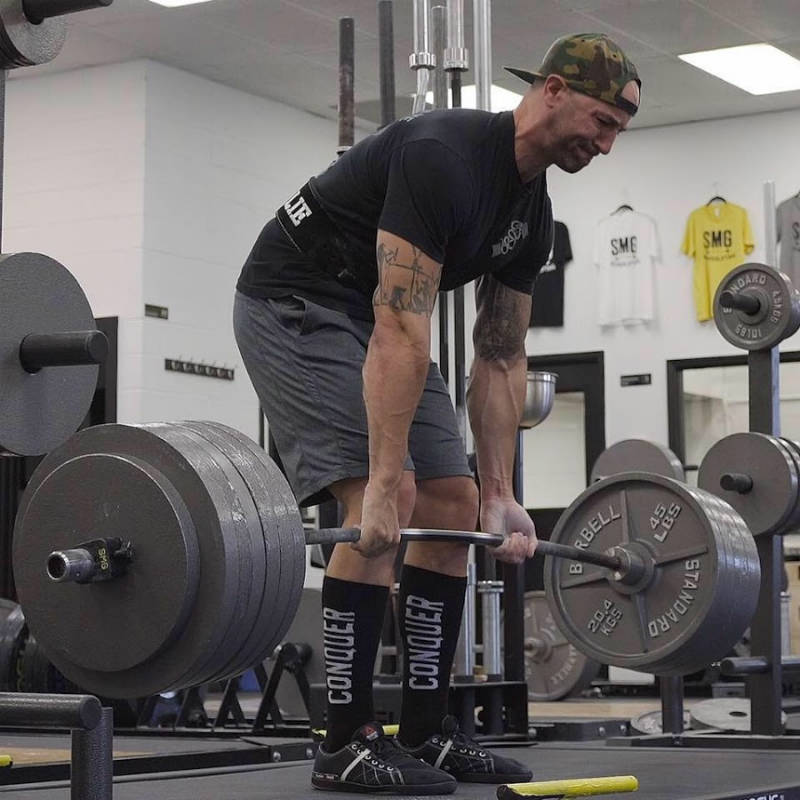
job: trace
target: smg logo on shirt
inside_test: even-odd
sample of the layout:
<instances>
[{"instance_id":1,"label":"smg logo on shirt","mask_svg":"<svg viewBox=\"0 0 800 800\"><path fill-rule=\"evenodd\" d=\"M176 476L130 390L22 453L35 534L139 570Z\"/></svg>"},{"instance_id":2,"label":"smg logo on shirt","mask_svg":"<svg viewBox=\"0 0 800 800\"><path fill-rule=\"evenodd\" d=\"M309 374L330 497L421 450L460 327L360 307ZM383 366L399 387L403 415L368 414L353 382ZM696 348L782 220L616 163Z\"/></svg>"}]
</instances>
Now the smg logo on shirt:
<instances>
[{"instance_id":1,"label":"smg logo on shirt","mask_svg":"<svg viewBox=\"0 0 800 800\"><path fill-rule=\"evenodd\" d=\"M627 237L615 237L610 240L611 250L611 256L617 256L622 254L629 255L636 255L638 252L638 237L635 235Z\"/></svg>"},{"instance_id":2,"label":"smg logo on shirt","mask_svg":"<svg viewBox=\"0 0 800 800\"><path fill-rule=\"evenodd\" d=\"M500 241L492 245L492 251L491 255L493 258L499 256L506 255L514 249L518 242L527 237L529 232L529 227L527 222L523 222L519 220L514 220Z\"/></svg>"},{"instance_id":3,"label":"smg logo on shirt","mask_svg":"<svg viewBox=\"0 0 800 800\"><path fill-rule=\"evenodd\" d=\"M729 230L709 231L704 231L703 234L704 247L707 249L724 248L731 248L733 244L733 232Z\"/></svg>"}]
</instances>

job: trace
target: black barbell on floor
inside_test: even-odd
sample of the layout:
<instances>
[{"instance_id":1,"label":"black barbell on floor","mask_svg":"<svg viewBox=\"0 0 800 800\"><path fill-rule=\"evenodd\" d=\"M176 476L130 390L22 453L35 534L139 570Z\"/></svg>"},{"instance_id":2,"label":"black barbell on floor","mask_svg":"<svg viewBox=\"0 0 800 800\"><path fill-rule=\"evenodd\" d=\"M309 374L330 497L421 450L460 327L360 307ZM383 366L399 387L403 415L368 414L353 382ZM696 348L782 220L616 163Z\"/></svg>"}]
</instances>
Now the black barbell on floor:
<instances>
[{"instance_id":1,"label":"black barbell on floor","mask_svg":"<svg viewBox=\"0 0 800 800\"><path fill-rule=\"evenodd\" d=\"M286 480L265 452L246 436L220 423L187 422L96 426L79 432L41 461L22 498L14 534L13 557L16 585L28 624L49 659L73 683L108 698L141 696L232 677L265 660L282 640L296 612L305 577L306 544L322 539L353 540L356 531L307 532ZM760 569L754 541L737 511L711 494L657 475L629 473L600 480L582 493L563 514L549 542L541 542L551 613L567 640L594 660L666 674L690 673L726 656L748 625L758 597ZM447 538L496 545L503 539L498 534L408 530L405 538Z\"/></svg>"}]
</instances>

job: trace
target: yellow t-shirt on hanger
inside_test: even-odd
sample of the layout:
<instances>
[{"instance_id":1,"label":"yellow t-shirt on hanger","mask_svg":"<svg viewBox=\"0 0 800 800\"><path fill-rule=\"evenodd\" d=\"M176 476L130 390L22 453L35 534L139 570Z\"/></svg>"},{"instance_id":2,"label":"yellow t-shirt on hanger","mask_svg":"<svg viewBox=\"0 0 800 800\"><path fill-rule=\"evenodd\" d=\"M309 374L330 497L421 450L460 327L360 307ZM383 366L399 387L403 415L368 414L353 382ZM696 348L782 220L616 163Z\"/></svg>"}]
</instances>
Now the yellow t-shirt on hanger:
<instances>
[{"instance_id":1,"label":"yellow t-shirt on hanger","mask_svg":"<svg viewBox=\"0 0 800 800\"><path fill-rule=\"evenodd\" d=\"M724 202L705 205L692 211L688 219L681 250L694 260L693 275L693 290L697 319L701 321L711 319L713 315L712 303L718 285L727 273L744 262L745 256L750 254L754 248L753 236L746 209L735 204Z\"/></svg>"}]
</instances>

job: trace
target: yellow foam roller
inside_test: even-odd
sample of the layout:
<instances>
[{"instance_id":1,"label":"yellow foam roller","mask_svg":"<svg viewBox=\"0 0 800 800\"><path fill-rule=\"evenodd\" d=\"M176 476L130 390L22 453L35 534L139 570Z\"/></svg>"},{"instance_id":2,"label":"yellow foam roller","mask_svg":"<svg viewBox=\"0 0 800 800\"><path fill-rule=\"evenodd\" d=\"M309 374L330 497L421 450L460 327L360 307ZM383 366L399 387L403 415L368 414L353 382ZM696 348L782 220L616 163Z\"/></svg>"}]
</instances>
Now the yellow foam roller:
<instances>
[{"instance_id":1,"label":"yellow foam roller","mask_svg":"<svg viewBox=\"0 0 800 800\"><path fill-rule=\"evenodd\" d=\"M396 736L399 731L399 724L387 724L382 726L385 736ZM327 733L326 729L313 729L312 732L315 735L324 738Z\"/></svg>"},{"instance_id":2,"label":"yellow foam roller","mask_svg":"<svg viewBox=\"0 0 800 800\"><path fill-rule=\"evenodd\" d=\"M604 777L572 779L509 784L498 787L496 796L501 800L508 800L515 797L553 798L575 797L636 791L638 787L638 779L633 776L608 776Z\"/></svg>"}]
</instances>

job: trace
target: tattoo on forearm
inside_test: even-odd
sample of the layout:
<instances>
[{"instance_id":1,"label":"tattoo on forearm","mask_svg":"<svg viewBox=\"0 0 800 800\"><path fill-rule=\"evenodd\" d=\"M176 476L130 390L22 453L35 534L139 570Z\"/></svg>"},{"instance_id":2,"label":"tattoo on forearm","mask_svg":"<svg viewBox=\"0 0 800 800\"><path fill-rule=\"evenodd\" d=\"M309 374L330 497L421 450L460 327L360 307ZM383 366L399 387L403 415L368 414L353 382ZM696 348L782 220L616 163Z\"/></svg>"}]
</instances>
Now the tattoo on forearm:
<instances>
[{"instance_id":1,"label":"tattoo on forearm","mask_svg":"<svg viewBox=\"0 0 800 800\"><path fill-rule=\"evenodd\" d=\"M473 338L477 356L487 361L510 360L524 355L524 342L530 311L530 299L521 293L511 290L489 276L485 276L477 281L476 294L479 310Z\"/></svg>"},{"instance_id":2,"label":"tattoo on forearm","mask_svg":"<svg viewBox=\"0 0 800 800\"><path fill-rule=\"evenodd\" d=\"M383 242L379 242L377 248L377 260L379 279L373 298L373 306L383 305L388 306L395 310L430 315L433 309L437 294L438 280L431 272L431 268L424 264L421 257L422 253L418 248L411 246L411 263L400 263L399 248L389 248Z\"/></svg>"}]
</instances>

